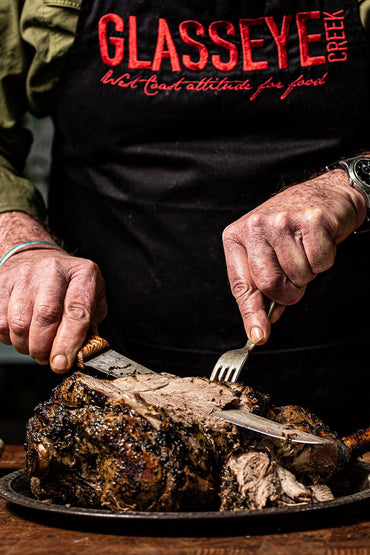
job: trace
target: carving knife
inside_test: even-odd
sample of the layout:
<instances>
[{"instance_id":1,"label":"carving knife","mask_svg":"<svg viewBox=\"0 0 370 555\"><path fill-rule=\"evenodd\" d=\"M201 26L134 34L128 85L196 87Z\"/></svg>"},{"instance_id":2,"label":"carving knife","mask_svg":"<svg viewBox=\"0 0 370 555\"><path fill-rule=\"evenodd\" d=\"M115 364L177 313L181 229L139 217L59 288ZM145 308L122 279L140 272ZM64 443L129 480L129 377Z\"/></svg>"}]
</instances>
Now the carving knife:
<instances>
[{"instance_id":1,"label":"carving knife","mask_svg":"<svg viewBox=\"0 0 370 555\"><path fill-rule=\"evenodd\" d=\"M105 378L120 378L131 375L135 373L139 373L143 374L154 373L153 371L121 354L113 350L106 340L97 335L90 337L77 355L77 365L81 370L86 370L90 373L102 373Z\"/></svg>"},{"instance_id":2,"label":"carving knife","mask_svg":"<svg viewBox=\"0 0 370 555\"><path fill-rule=\"evenodd\" d=\"M333 443L333 441L328 439L313 435L313 434L296 429L291 426L277 422L247 411L240 409L226 409L222 410L215 410L212 414L218 418L222 419L235 425L243 427L255 432L272 437L295 443L311 444L315 445Z\"/></svg>"},{"instance_id":3,"label":"carving knife","mask_svg":"<svg viewBox=\"0 0 370 555\"><path fill-rule=\"evenodd\" d=\"M98 373L103 374L105 378L120 378L137 373L142 374L153 374L155 372L119 353L110 348L109 342L97 335L90 337L90 338L78 354L77 359L77 364L79 368L86 371L90 374ZM220 418L235 425L240 426L261 434L287 441L314 445L327 443L331 443L331 441L297 429L245 411L241 409L225 409L212 411L213 416Z\"/></svg>"}]
</instances>

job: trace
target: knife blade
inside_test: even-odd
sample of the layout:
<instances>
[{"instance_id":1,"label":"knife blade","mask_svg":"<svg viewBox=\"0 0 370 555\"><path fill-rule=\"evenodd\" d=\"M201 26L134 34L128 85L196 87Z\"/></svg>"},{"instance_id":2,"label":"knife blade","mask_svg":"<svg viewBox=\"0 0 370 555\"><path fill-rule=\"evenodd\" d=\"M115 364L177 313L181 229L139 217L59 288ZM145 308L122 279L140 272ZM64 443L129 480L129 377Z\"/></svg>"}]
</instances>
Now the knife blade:
<instances>
[{"instance_id":1,"label":"knife blade","mask_svg":"<svg viewBox=\"0 0 370 555\"><path fill-rule=\"evenodd\" d=\"M95 336L90 337L78 354L77 359L77 364L79 368L94 372L102 373L107 378L122 378L136 373L147 374L155 373L153 371L123 355L112 349L107 341L96 334Z\"/></svg>"},{"instance_id":2,"label":"knife blade","mask_svg":"<svg viewBox=\"0 0 370 555\"><path fill-rule=\"evenodd\" d=\"M324 438L296 429L291 426L274 421L253 413L247 412L241 409L225 409L223 410L217 410L212 412L213 415L228 422L261 434L287 441L295 443L312 444L325 444L332 443L332 440Z\"/></svg>"}]
</instances>

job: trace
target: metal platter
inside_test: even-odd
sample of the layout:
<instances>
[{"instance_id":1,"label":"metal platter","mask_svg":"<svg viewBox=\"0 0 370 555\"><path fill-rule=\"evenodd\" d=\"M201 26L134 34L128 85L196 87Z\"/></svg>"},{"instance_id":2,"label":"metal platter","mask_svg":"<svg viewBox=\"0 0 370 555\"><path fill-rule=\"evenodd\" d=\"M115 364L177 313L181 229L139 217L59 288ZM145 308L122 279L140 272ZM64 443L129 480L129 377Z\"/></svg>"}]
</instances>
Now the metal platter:
<instances>
[{"instance_id":1,"label":"metal platter","mask_svg":"<svg viewBox=\"0 0 370 555\"><path fill-rule=\"evenodd\" d=\"M144 526L147 533L151 525L155 526L157 534L159 529L172 530L173 525L182 527L190 525L193 533L198 525L204 534L209 525L215 533L224 528L223 523L230 530L243 526L243 531L251 532L258 529L266 531L272 522L286 523L309 517L312 527L312 521L317 521L321 527L326 514L334 514L337 522L338 514L343 514L343 509L346 510L346 518L353 515L353 509L360 506L360 515L365 516L369 514L370 502L370 464L356 463L349 467L346 472L336 478L336 482L331 485L336 492L337 496L334 500L312 504L303 504L246 511L178 512L154 512L120 511L113 512L109 510L60 505L36 500L30 490L30 483L29 478L25 470L19 470L0 478L0 496L12 504L15 510L28 511L32 516L56 517L59 526L64 525L76 527L76 522L86 522L95 527L103 522L112 524L116 527L126 529L129 525L129 531L133 532L135 525ZM291 519L294 514L296 519Z\"/></svg>"}]
</instances>

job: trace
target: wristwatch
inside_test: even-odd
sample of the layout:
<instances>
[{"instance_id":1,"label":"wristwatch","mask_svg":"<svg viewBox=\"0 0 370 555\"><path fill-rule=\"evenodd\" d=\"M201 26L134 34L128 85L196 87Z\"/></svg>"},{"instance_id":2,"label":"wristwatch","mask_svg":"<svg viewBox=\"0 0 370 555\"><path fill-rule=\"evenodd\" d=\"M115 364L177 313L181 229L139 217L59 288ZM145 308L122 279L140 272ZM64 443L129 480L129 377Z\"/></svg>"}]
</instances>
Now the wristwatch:
<instances>
[{"instance_id":1,"label":"wristwatch","mask_svg":"<svg viewBox=\"0 0 370 555\"><path fill-rule=\"evenodd\" d=\"M360 155L352 158L340 160L335 164L330 166L330 169L341 168L345 169L348 173L349 181L360 189L365 193L368 211L370 210L370 157Z\"/></svg>"}]
</instances>

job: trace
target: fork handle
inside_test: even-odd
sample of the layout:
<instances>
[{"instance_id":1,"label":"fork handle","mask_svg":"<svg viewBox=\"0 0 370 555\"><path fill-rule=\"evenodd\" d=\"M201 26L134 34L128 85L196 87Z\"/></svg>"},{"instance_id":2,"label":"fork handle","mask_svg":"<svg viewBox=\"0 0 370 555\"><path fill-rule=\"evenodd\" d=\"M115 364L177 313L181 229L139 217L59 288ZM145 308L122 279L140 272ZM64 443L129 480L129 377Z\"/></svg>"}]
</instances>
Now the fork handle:
<instances>
[{"instance_id":1,"label":"fork handle","mask_svg":"<svg viewBox=\"0 0 370 555\"><path fill-rule=\"evenodd\" d=\"M270 301L269 307L267 313L268 318L270 319L270 317L272 313L272 312L276 305L275 301Z\"/></svg>"},{"instance_id":2,"label":"fork handle","mask_svg":"<svg viewBox=\"0 0 370 555\"><path fill-rule=\"evenodd\" d=\"M253 343L249 338L246 344L245 343L245 348L248 349L248 353L249 352L254 349L254 348L256 345L257 344ZM274 301L270 301L270 303L267 311L267 315L269 319L276 304Z\"/></svg>"}]
</instances>

